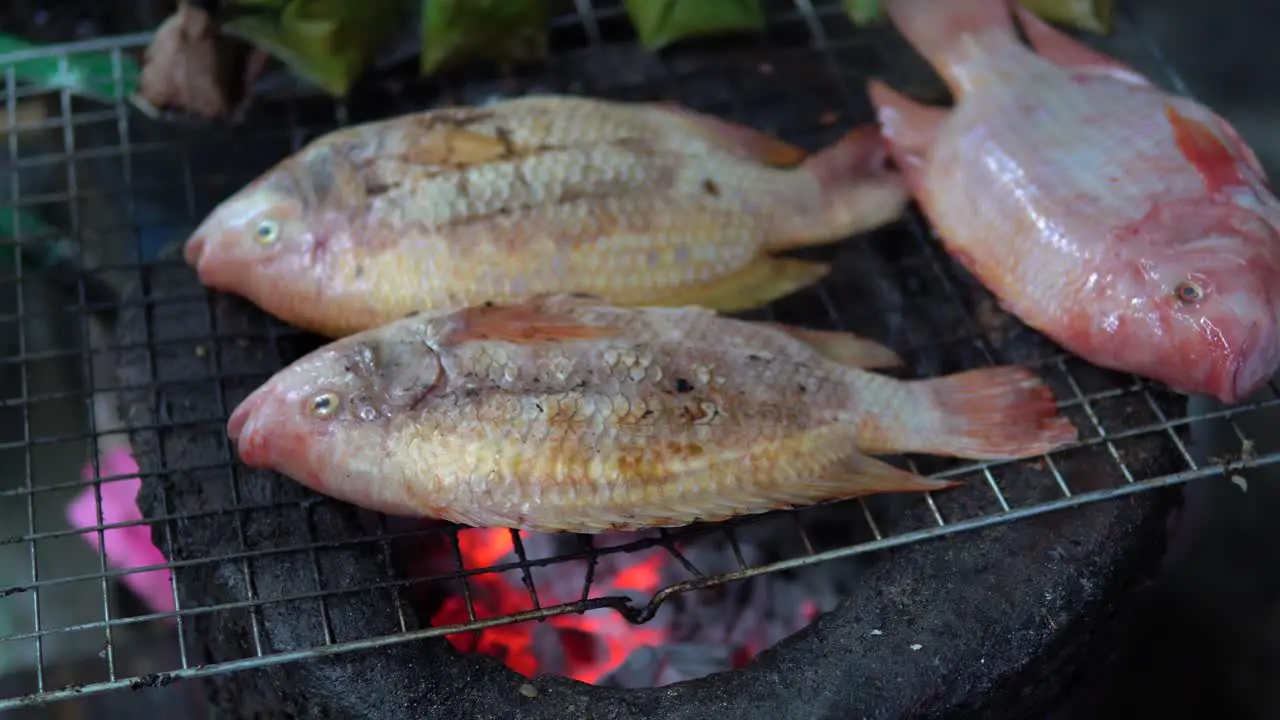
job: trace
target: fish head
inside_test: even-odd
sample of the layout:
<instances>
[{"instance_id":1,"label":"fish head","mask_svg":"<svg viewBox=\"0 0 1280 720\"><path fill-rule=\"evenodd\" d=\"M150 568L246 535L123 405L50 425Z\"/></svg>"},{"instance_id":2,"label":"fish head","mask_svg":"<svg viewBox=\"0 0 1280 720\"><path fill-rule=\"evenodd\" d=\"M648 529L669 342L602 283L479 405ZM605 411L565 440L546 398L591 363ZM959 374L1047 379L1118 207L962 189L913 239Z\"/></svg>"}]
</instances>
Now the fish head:
<instances>
[{"instance_id":1,"label":"fish head","mask_svg":"<svg viewBox=\"0 0 1280 720\"><path fill-rule=\"evenodd\" d=\"M198 227L184 245L184 259L197 271L202 283L212 287L243 294L265 278L277 275L275 271L304 269L300 260L309 257L316 238L310 228L310 219L286 164L282 164L220 203Z\"/></svg>"},{"instance_id":2,"label":"fish head","mask_svg":"<svg viewBox=\"0 0 1280 720\"><path fill-rule=\"evenodd\" d=\"M227 432L241 461L249 466L277 471L322 493L377 510L394 508L394 503L381 503L378 493L392 490L353 485L355 478L379 475L381 466L394 454L394 432L405 415L423 407L443 381L444 372L440 357L420 332L399 332L395 324L347 337L313 351L270 378L237 406L228 421Z\"/></svg>"},{"instance_id":3,"label":"fish head","mask_svg":"<svg viewBox=\"0 0 1280 720\"><path fill-rule=\"evenodd\" d=\"M1189 222L1182 228L1170 230L1172 242L1155 252L1146 251L1137 264L1138 285L1144 290L1129 299L1132 309L1147 321L1136 325L1146 331L1146 336L1126 338L1147 364L1139 373L1161 380L1180 392L1211 394L1226 404L1239 402L1261 387L1280 369L1280 237L1274 227L1262 222L1231 223Z\"/></svg>"}]
</instances>

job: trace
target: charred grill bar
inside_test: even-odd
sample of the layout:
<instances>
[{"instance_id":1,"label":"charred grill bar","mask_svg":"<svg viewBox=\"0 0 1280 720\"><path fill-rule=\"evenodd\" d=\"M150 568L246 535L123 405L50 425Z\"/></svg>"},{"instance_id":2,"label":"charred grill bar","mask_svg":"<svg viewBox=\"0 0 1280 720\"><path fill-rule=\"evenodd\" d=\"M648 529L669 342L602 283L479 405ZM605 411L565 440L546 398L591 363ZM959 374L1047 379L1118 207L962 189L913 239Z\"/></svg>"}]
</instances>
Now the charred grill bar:
<instances>
[{"instance_id":1,"label":"charred grill bar","mask_svg":"<svg viewBox=\"0 0 1280 720\"><path fill-rule=\"evenodd\" d=\"M1077 662L1122 623L1127 588L1150 573L1161 548L1168 496L1143 490L1223 471L1194 461L1185 444L1185 402L1131 378L1104 372L1071 358L998 310L987 293L947 259L917 216L872 235L804 254L835 265L827 281L756 315L812 327L849 329L901 350L913 375L928 376L1002 362L1027 363L1043 372L1081 433L1081 445L1029 462L963 463L923 457L914 469L965 480L966 486L934 496L873 498L663 532L554 536L389 520L319 496L284 478L235 464L224 432L230 409L274 372L320 342L274 322L242 300L205 292L174 249L131 272L137 283L119 310L117 348L94 359L94 377L118 375L121 401L144 480L138 503L174 573L181 668L150 678L107 677L101 688L203 677L217 706L229 715L292 713L336 717L696 718L732 712L747 717L962 716L1042 713L1077 677ZM702 45L654 58L634 47L620 5L581 0L554 24L558 52L548 66L518 77L391 91L375 82L335 114L327 102L261 103L244 129L182 130L134 122L114 150L133 162L134 196L145 196L160 178L182 178L183 235L222 197L336 122L354 122L449 101L472 104L500 94L555 90L625 99L675 99L816 150L871 114L861 86L873 74L912 90L937 86L883 29L854 34L837 2L766 2L772 19L766 37ZM103 632L129 619L105 617ZM59 582L37 579L27 593ZM1122 21L1118 36L1136 32Z\"/></svg>"}]
</instances>

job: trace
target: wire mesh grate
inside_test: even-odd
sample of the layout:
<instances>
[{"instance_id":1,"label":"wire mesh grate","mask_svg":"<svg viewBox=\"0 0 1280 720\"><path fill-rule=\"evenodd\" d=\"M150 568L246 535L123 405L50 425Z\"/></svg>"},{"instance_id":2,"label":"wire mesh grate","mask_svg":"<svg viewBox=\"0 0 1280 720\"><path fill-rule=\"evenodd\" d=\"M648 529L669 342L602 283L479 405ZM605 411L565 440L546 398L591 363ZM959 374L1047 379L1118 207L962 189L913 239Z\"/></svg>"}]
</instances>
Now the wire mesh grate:
<instances>
[{"instance_id":1,"label":"wire mesh grate","mask_svg":"<svg viewBox=\"0 0 1280 720\"><path fill-rule=\"evenodd\" d=\"M839 512L866 525L861 538L833 546L814 536L808 517L833 505L629 537L617 544L582 536L573 550L534 554L524 533L510 532L509 552L489 563L470 567L462 548L484 531L440 526L398 529L382 517L360 532L335 535L317 530L334 504L302 491L265 496L234 462L223 431L230 408L263 377L223 349L272 347L276 366L300 352L300 335L272 321L223 326L222 301L190 282L179 292L155 279L180 261L153 246L183 238L215 203L275 160L334 126L412 107L358 107L303 100L262 103L274 120L227 131L164 127L132 112L118 90L114 106L26 88L17 82L13 63L39 56L65 60L75 53L108 50L116 62L150 38L139 36L88 42L3 58L7 201L16 240L0 247L12 256L11 270L0 272L0 511L6 512L0 544L0 610L17 620L0 626L0 658L17 657L34 672L26 685L0 695L0 709L122 687L143 686L603 609L644 624L672 597L729 582L809 566L1201 478L1225 476L1280 460L1280 448L1260 448L1241 431L1237 418L1280 403L1276 398L1188 417L1183 402L1139 380L1098 370L1052 347L1002 314L986 293L948 260L918 216L898 228L824 252L837 268L822 285L776 304L758 316L890 336L911 365L935 374L987 363L1020 362L1041 369L1082 434L1080 444L1030 462L957 462L924 457L907 461L917 472L967 481L963 487L934 495L840 503ZM866 73L896 73L883 62L892 52L881 32L855 33L836 2L769 3L770 28L751 50L651 57L635 48L619 2L574 0L574 10L552 22L557 43L573 58L542 75L442 88L443 98L472 103L504 92L554 89L632 99L678 99L698 109L739 119L811 148L836 138L842 126L871 117L860 87ZM157 465L115 475L98 460L124 439L122 413L135 433L189 431L218 439L217 461L183 465L161 446ZM221 499L199 513L176 507L166 495L145 521L104 518L103 491L138 477L163 489L181 481ZM599 591L597 570L613 558L661 553L685 573L642 597ZM112 566L103 548L109 532L151 527L166 561L125 569ZM212 617L247 613L247 653L236 657L202 657L197 625ZM241 600L191 605L175 577L208 567L235 568ZM427 627L407 605L406 590L452 583L463 601L460 621ZM124 610L114 587L125 576L168 571L170 610ZM110 333L111 323L130 313L153 320L178 308L201 321L181 336L126 339ZM92 269L69 280L35 268L29 256L35 240L68 240L81 249ZM763 561L748 559L738 535L761 522L781 522L795 538L796 553ZM529 591L525 605L490 617L476 608L476 582L509 572ZM1186 438L1191 423L1219 424L1237 437L1242 451L1229 458L1197 458ZM348 603L370 592L392 593L395 611L378 633L352 632ZM284 557L297 575L311 578L313 590L270 597L257 586L259 562ZM393 561L395 544L410 538L437 543L451 564L409 575ZM304 606L315 616L311 639L268 638L263 621L280 605ZM66 687L50 668L75 645L91 647L102 664L94 681ZM131 654L129 638L158 623L172 640L173 662L149 665ZM541 571L567 562L584 565L583 581L572 597L538 592ZM372 547L384 564L335 587L334 558L357 547ZM187 557L175 540L199 526L220 528L232 538L222 551ZM705 570L681 549L699 537L715 536L733 559L728 569ZM203 383L214 388L210 407L178 407L169 388ZM95 517L88 528L68 527L63 507L89 488ZM164 376L162 358L193 353L207 367L207 376ZM138 357L151 374L141 385L116 380L115 363ZM877 306L872 286L893 285L918 311ZM290 545L262 544L264 522L301 528ZM55 555L83 550L86 535L96 549L90 559L55 573ZM79 616L60 623L52 609L73 595L89 602ZM112 401L125 395L151 398L147 419ZM27 225L32 213L59 226L58 234L43 239ZM141 293L121 299L100 289L140 283ZM74 479L85 461L94 468L90 478ZM1122 25L1117 35L1141 36Z\"/></svg>"}]
</instances>

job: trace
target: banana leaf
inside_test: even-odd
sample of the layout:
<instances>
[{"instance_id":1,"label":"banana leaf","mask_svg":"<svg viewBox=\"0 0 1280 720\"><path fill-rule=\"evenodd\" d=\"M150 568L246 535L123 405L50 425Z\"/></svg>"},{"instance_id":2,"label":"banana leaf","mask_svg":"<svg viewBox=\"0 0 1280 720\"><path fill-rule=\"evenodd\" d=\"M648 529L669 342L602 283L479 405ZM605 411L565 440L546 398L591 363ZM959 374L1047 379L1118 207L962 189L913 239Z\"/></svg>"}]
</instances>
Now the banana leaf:
<instances>
[{"instance_id":1,"label":"banana leaf","mask_svg":"<svg viewBox=\"0 0 1280 720\"><path fill-rule=\"evenodd\" d=\"M1047 20L1075 28L1100 34L1109 34L1112 28L1114 13L1114 0L1019 0L1021 5Z\"/></svg>"},{"instance_id":2,"label":"banana leaf","mask_svg":"<svg viewBox=\"0 0 1280 720\"><path fill-rule=\"evenodd\" d=\"M1019 0L1020 4L1047 20L1074 28L1106 35L1111 31L1114 13L1114 0ZM879 0L843 0L844 9L855 25L861 27L877 24L883 20L883 3Z\"/></svg>"},{"instance_id":3,"label":"banana leaf","mask_svg":"<svg viewBox=\"0 0 1280 720\"><path fill-rule=\"evenodd\" d=\"M536 60L546 56L549 15L548 0L424 0L421 26L422 48L420 69L423 76L429 76L445 68L472 62L506 62Z\"/></svg>"},{"instance_id":4,"label":"banana leaf","mask_svg":"<svg viewBox=\"0 0 1280 720\"><path fill-rule=\"evenodd\" d=\"M865 27L879 24L884 20L880 0L843 0L843 8L856 27Z\"/></svg>"},{"instance_id":5,"label":"banana leaf","mask_svg":"<svg viewBox=\"0 0 1280 720\"><path fill-rule=\"evenodd\" d=\"M360 76L370 67L377 52L406 16L403 0L235 0L221 10L228 17L222 25L224 31L249 43L278 58L299 76L337 98L345 96Z\"/></svg>"},{"instance_id":6,"label":"banana leaf","mask_svg":"<svg viewBox=\"0 0 1280 720\"><path fill-rule=\"evenodd\" d=\"M68 90L74 94L109 102L129 97L137 90L140 74L139 62L132 56L121 53L119 59L120 80L117 84L115 60L110 52L86 52L51 55L20 60L11 64L17 80L43 89L56 90ZM47 46L0 32L0 56L13 52L35 49Z\"/></svg>"},{"instance_id":7,"label":"banana leaf","mask_svg":"<svg viewBox=\"0 0 1280 720\"><path fill-rule=\"evenodd\" d=\"M759 0L626 0L625 7L642 44L652 52L674 43L695 37L764 31L765 19Z\"/></svg>"}]
</instances>

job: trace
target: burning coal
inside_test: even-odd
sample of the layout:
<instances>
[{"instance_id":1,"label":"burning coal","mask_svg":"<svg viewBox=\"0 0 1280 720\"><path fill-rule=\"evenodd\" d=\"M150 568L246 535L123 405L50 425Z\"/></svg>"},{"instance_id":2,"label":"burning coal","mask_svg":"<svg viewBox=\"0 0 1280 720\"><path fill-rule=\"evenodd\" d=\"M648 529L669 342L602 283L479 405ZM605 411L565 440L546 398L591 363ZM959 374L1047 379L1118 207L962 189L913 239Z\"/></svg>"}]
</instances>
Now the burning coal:
<instances>
[{"instance_id":1,"label":"burning coal","mask_svg":"<svg viewBox=\"0 0 1280 720\"><path fill-rule=\"evenodd\" d=\"M468 593L477 621L531 611L542 608L598 597L628 597L634 607L644 607L661 589L703 576L716 576L861 540L862 524L848 521L862 514L853 504L841 503L808 511L804 525L811 544L807 546L794 518L779 515L739 525L735 531L740 558L725 530L708 527L677 542L660 542L657 531L582 536L465 528L459 530L457 547L444 547L432 553L431 568L416 567L411 577L439 576L456 570L458 555L467 571L509 564L513 569L478 574L445 583L421 584L418 600L433 626L468 623ZM446 636L457 650L492 655L523 675L557 674L598 685L630 688L660 686L740 667L760 652L813 621L821 613L832 609L857 578L860 564L853 558L733 581L670 595L647 623L633 624L614 609L604 608ZM527 572L519 567L518 541L528 562Z\"/></svg>"}]
</instances>

